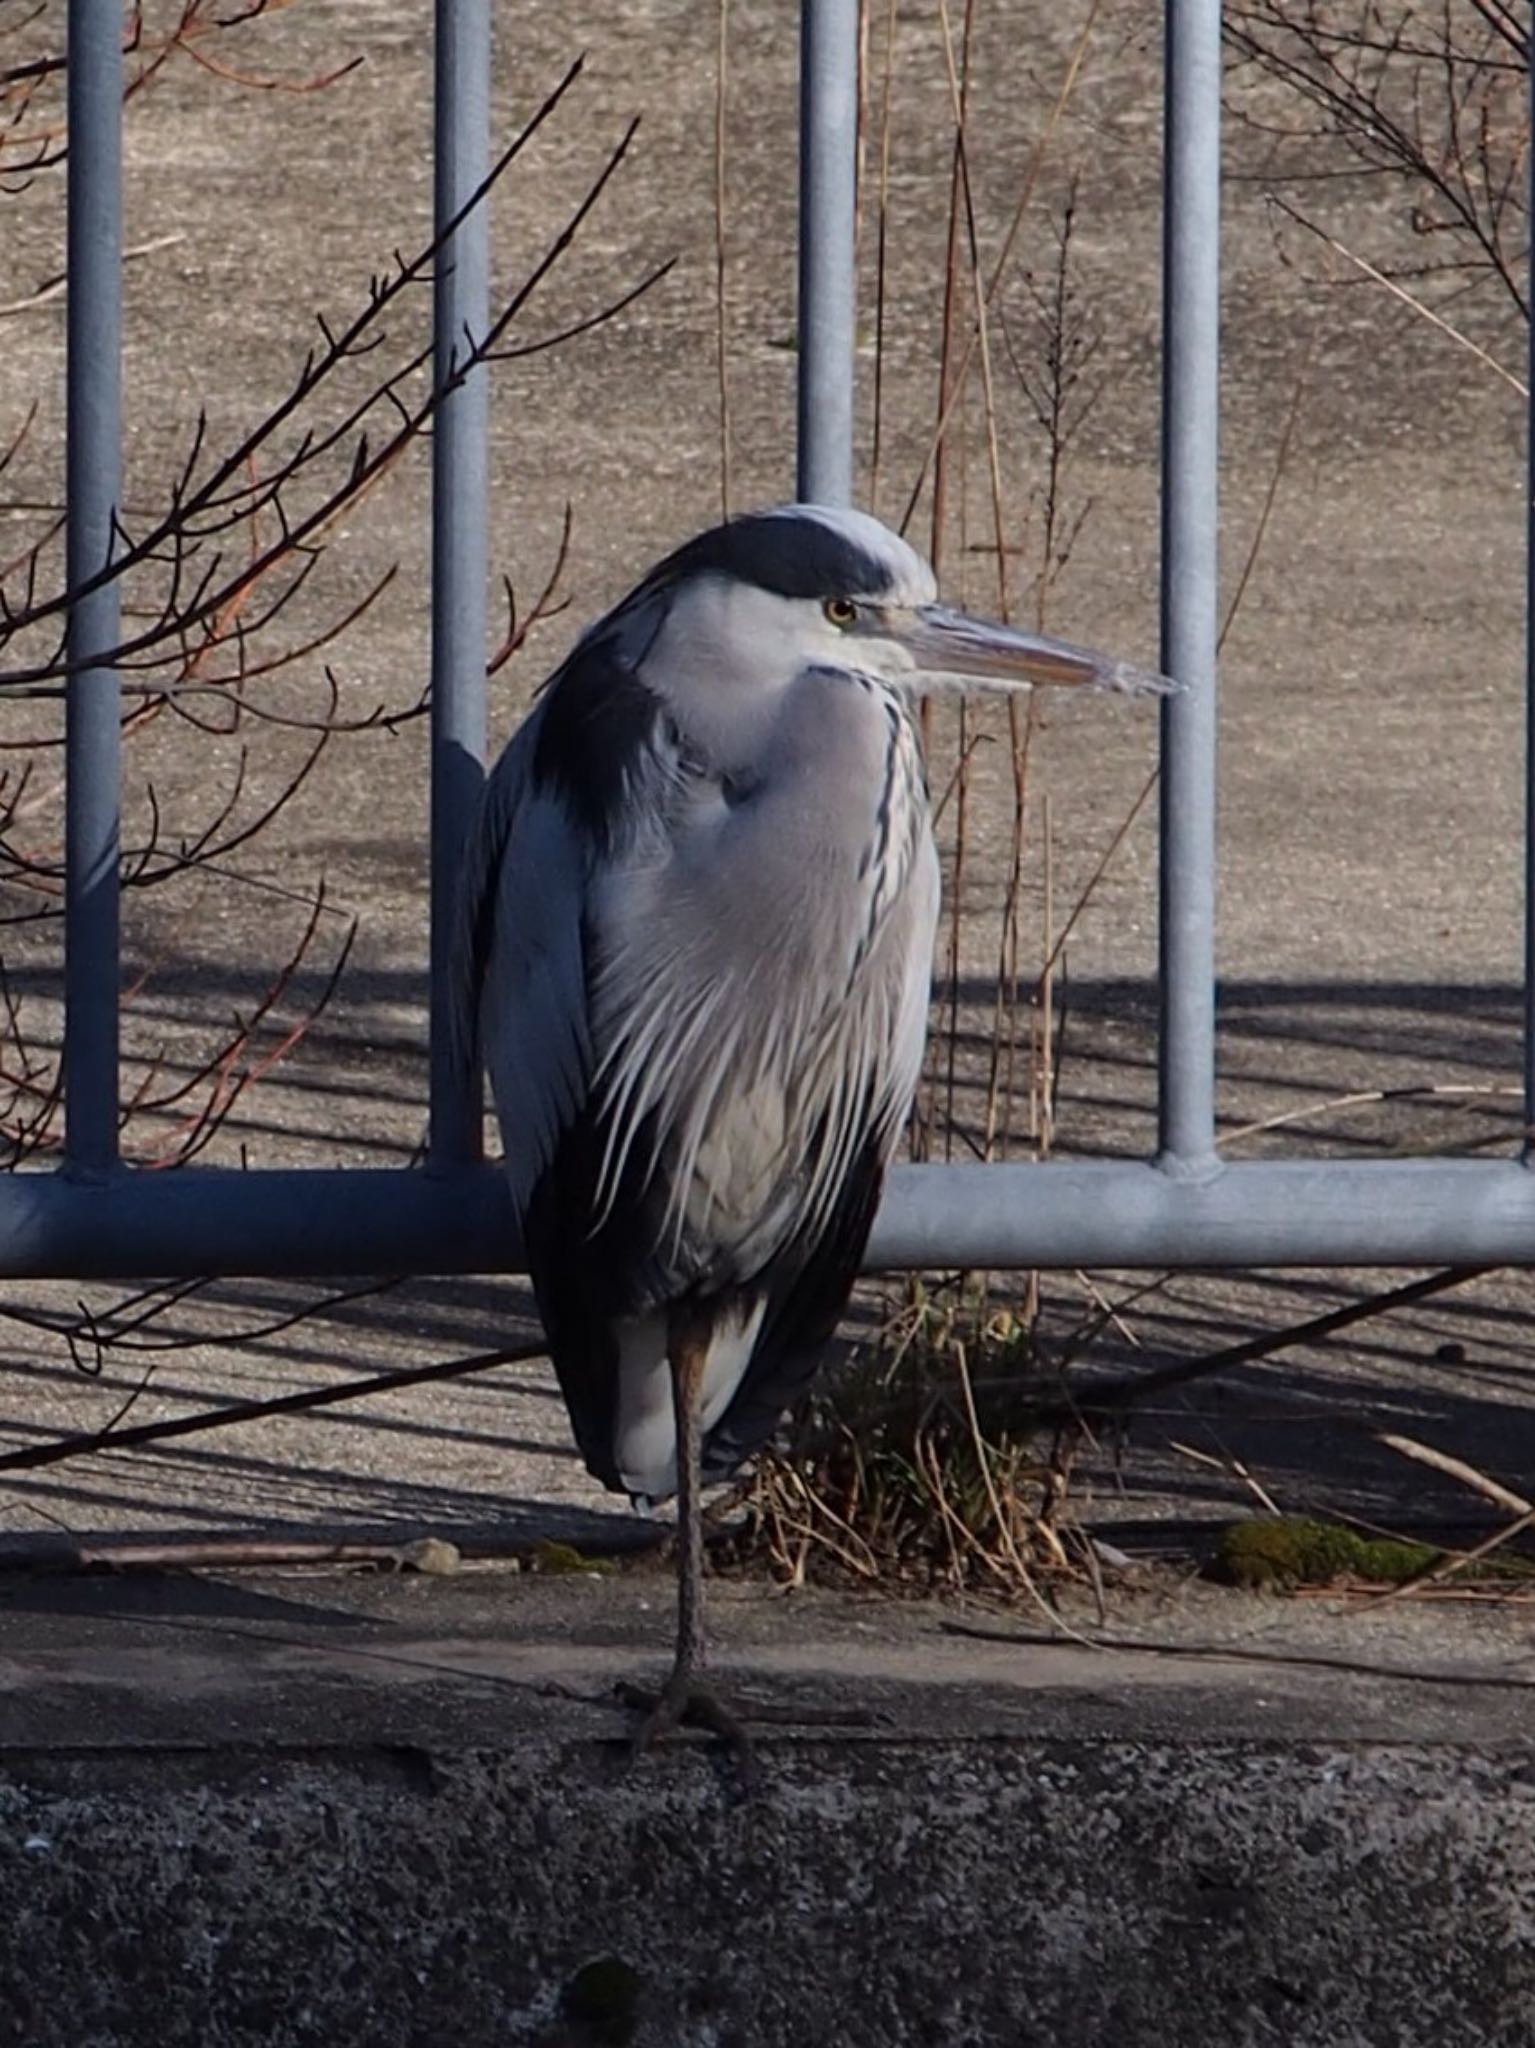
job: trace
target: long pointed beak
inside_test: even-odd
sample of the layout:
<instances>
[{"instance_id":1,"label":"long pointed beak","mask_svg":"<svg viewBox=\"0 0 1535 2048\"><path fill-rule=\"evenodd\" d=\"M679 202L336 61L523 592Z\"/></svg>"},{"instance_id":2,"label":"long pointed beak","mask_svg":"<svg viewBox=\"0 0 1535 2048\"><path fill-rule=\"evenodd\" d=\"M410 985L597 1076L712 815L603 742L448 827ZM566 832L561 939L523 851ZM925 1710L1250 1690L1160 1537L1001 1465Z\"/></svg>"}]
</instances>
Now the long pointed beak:
<instances>
[{"instance_id":1,"label":"long pointed beak","mask_svg":"<svg viewBox=\"0 0 1535 2048\"><path fill-rule=\"evenodd\" d=\"M1135 695L1165 695L1180 687L1170 679L1122 660L1049 636L1026 632L937 605L917 606L897 636L916 666L913 687L931 689L966 687L1020 689L1036 685L1083 687Z\"/></svg>"}]
</instances>

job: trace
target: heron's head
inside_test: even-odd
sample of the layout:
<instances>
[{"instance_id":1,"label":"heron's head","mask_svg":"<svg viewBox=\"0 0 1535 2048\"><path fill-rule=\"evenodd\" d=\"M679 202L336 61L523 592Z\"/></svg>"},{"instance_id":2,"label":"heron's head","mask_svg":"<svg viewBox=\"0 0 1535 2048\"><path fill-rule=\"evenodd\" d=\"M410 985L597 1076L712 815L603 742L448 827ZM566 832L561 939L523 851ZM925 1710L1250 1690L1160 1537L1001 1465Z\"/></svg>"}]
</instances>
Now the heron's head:
<instances>
[{"instance_id":1,"label":"heron's head","mask_svg":"<svg viewBox=\"0 0 1535 2048\"><path fill-rule=\"evenodd\" d=\"M854 669L916 695L945 690L1022 690L1037 685L1080 686L1135 694L1164 692L1172 687L1163 677L1092 650L976 617L939 605L932 568L906 541L867 513L819 506L791 505L736 518L687 542L653 571L635 598L662 606L650 644L673 676L697 664L719 686L770 687L816 665Z\"/></svg>"}]
</instances>

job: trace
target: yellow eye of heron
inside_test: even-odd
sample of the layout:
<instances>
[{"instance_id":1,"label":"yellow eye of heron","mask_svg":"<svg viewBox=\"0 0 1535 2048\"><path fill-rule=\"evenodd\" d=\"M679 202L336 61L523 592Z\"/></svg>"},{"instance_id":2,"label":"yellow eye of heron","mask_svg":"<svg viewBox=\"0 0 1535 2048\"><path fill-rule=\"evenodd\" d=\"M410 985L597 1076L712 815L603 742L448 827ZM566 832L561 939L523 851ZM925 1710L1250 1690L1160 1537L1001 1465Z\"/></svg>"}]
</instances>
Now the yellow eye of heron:
<instances>
[{"instance_id":1,"label":"yellow eye of heron","mask_svg":"<svg viewBox=\"0 0 1535 2048\"><path fill-rule=\"evenodd\" d=\"M856 621L858 614L857 606L852 600L844 598L830 598L823 603L823 614L829 622L840 629L850 628Z\"/></svg>"}]
</instances>

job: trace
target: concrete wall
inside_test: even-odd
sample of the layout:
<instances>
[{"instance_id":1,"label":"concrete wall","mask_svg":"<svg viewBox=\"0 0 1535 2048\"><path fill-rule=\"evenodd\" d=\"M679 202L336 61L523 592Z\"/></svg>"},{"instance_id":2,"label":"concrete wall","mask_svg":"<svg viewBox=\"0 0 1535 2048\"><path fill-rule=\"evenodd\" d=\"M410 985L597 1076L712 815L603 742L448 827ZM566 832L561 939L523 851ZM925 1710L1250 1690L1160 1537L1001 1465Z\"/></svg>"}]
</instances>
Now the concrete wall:
<instances>
[{"instance_id":1,"label":"concrete wall","mask_svg":"<svg viewBox=\"0 0 1535 2048\"><path fill-rule=\"evenodd\" d=\"M630 1768L619 1742L521 1740L501 1750L309 1746L244 1750L235 1746L11 1752L0 1772L0 2038L38 2048L225 2048L232 2043L662 2048L892 2048L892 2044L1050 2043L1052 2048L1316 2044L1316 2048L1514 2047L1535 2040L1535 1778L1527 1752L1365 1743L843 1737L767 1747L760 1795L743 1800L712 1750L673 1752Z\"/></svg>"}]
</instances>

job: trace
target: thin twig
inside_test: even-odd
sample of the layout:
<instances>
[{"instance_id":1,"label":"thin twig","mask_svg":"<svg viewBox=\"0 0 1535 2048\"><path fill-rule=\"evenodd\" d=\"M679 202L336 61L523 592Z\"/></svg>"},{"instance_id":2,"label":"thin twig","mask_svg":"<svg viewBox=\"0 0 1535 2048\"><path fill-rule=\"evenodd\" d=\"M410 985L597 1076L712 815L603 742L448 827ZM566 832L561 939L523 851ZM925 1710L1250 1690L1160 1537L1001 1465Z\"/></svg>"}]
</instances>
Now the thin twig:
<instances>
[{"instance_id":1,"label":"thin twig","mask_svg":"<svg viewBox=\"0 0 1535 2048\"><path fill-rule=\"evenodd\" d=\"M1037 180L1056 131L1073 95L1103 0L1091 0L1084 21L1074 45L1063 80L1028 160L1014 212L983 296L987 305L995 298L1011 258L1014 244L1030 205ZM956 364L938 420L910 493L898 530L904 534L910 525L932 462L946 435L953 410L965 386L966 374L979 337L973 330Z\"/></svg>"},{"instance_id":2,"label":"thin twig","mask_svg":"<svg viewBox=\"0 0 1535 2048\"><path fill-rule=\"evenodd\" d=\"M67 272L53 278L24 298L0 303L0 318L11 317L36 309L64 296L68 285ZM185 232L177 231L122 249L122 261L126 263L183 242L187 239Z\"/></svg>"},{"instance_id":3,"label":"thin twig","mask_svg":"<svg viewBox=\"0 0 1535 2048\"><path fill-rule=\"evenodd\" d=\"M1177 1361L1135 1376L1107 1382L1078 1399L1057 1400L1030 1407L1030 1419L1040 1423L1067 1423L1085 1416L1089 1418L1131 1407L1158 1392L1261 1360L1299 1344L1313 1343L1358 1323L1473 1282L1498 1269L1490 1266L1449 1268L1314 1318L1209 1354Z\"/></svg>"},{"instance_id":4,"label":"thin twig","mask_svg":"<svg viewBox=\"0 0 1535 2048\"><path fill-rule=\"evenodd\" d=\"M1118 1635L1072 1633L1071 1640L1093 1650L1199 1661L1250 1663L1307 1670L1327 1670L1366 1677L1453 1688L1484 1688L1535 1692L1535 1680L1510 1678L1499 1673L1427 1670L1323 1653L1250 1647L1239 1640L1228 1642L1158 1642ZM1061 1647L1060 1636L985 1622L947 1618L938 1623L943 1633L1025 1648Z\"/></svg>"},{"instance_id":5,"label":"thin twig","mask_svg":"<svg viewBox=\"0 0 1535 2048\"><path fill-rule=\"evenodd\" d=\"M1393 1433L1379 1433L1378 1440L1386 1447L1455 1479L1488 1500L1516 1515L1535 1515L1535 1504L1515 1493L1463 1461L1412 1438Z\"/></svg>"},{"instance_id":6,"label":"thin twig","mask_svg":"<svg viewBox=\"0 0 1535 2048\"><path fill-rule=\"evenodd\" d=\"M1384 289L1480 362L1523 397L1528 398L1529 392L1525 381L1508 369L1479 344L1391 277L1276 195L1270 195L1270 203L1295 223Z\"/></svg>"},{"instance_id":7,"label":"thin twig","mask_svg":"<svg viewBox=\"0 0 1535 2048\"><path fill-rule=\"evenodd\" d=\"M429 1535L393 1542L343 1536L311 1539L255 1535L153 1541L75 1540L66 1547L30 1542L0 1542L0 1572L10 1560L27 1567L75 1571L256 1570L357 1565L433 1574L452 1570L459 1562L518 1561L536 1567L551 1545L549 1537L499 1537L455 1530L450 1537ZM593 1560L632 1556L665 1545L671 1532L665 1523L636 1520L607 1533L586 1533L572 1549Z\"/></svg>"}]
</instances>

